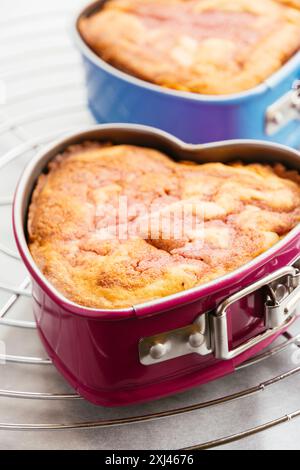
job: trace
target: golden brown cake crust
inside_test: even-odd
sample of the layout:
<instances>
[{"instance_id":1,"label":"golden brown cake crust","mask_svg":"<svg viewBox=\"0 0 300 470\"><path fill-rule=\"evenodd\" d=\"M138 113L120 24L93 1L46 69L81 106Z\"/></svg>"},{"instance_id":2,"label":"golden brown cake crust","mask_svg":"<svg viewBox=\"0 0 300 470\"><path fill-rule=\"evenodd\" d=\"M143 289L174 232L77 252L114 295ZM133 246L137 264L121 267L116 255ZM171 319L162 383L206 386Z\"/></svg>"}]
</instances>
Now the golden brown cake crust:
<instances>
[{"instance_id":1,"label":"golden brown cake crust","mask_svg":"<svg viewBox=\"0 0 300 470\"><path fill-rule=\"evenodd\" d=\"M83 38L92 49L107 62L128 73L145 80L165 87L204 94L232 94L250 89L261 83L279 69L300 47L300 0L295 0L109 0L99 12L87 18L80 18L79 29Z\"/></svg>"},{"instance_id":2,"label":"golden brown cake crust","mask_svg":"<svg viewBox=\"0 0 300 470\"><path fill-rule=\"evenodd\" d=\"M177 163L158 151L146 148L123 145L116 146L87 143L82 145L70 147L65 153L56 157L49 165L48 171L40 177L34 191L28 218L29 247L35 262L53 285L69 299L84 306L109 309L127 307L182 291L202 284L234 270L264 252L292 229L300 220L300 183L298 173L277 165L273 167L260 164L245 165L238 163L227 165L216 163L198 165L186 162ZM200 232L198 226L187 224L188 229L177 233L175 222L170 231L166 221L181 220L184 212L186 219L202 223ZM120 197L125 198L128 203L126 214L113 210L119 206ZM133 231L122 232L125 220ZM150 220L160 223L152 225L145 223ZM148 217L150 207L155 209Z\"/></svg>"}]
</instances>

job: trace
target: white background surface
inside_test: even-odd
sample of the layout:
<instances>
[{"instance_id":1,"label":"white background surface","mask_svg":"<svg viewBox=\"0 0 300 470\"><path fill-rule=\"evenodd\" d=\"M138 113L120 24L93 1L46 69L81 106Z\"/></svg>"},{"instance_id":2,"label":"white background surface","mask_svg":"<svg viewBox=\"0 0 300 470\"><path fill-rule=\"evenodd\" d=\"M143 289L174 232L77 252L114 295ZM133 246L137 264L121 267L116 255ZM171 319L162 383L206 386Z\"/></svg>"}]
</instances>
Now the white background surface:
<instances>
[{"instance_id":1,"label":"white background surface","mask_svg":"<svg viewBox=\"0 0 300 470\"><path fill-rule=\"evenodd\" d=\"M87 109L80 104L85 98L82 72L79 58L72 46L69 30L73 12L85 2L74 0L0 0L0 78L6 77L7 103L0 106L0 126L8 120L51 107L56 108L74 106L76 111L65 116L58 111L47 119L41 119L12 132L0 133L0 161L7 151L22 143L26 135L34 137L55 131L88 124L93 122ZM43 432L0 430L0 449L176 449L232 434L300 409L300 376L295 376L257 395L222 406L160 421L110 429ZM239 372L234 375L180 395L148 404L120 410L109 410L95 407L85 402L45 401L0 398L0 423L66 423L147 413L208 400L252 386L295 367L292 358L293 348L286 352L259 365ZM0 366L0 389L64 393L71 391L52 366L37 366L8 364ZM300 419L282 426L231 445L224 448L237 449L300 449ZM5 340L7 353L44 356L44 352L34 331L17 330L0 326L0 339ZM19 174L25 162L32 155L27 155L0 171L0 197L12 195ZM0 281L16 285L25 277L25 271L18 261L12 261L0 254ZM12 237L9 208L0 208L0 242L15 250ZM30 301L20 300L11 313L11 317L32 319ZM2 294L0 299L3 303L9 296ZM24 15L24 20L16 20ZM45 12L42 16L36 12Z\"/></svg>"}]
</instances>

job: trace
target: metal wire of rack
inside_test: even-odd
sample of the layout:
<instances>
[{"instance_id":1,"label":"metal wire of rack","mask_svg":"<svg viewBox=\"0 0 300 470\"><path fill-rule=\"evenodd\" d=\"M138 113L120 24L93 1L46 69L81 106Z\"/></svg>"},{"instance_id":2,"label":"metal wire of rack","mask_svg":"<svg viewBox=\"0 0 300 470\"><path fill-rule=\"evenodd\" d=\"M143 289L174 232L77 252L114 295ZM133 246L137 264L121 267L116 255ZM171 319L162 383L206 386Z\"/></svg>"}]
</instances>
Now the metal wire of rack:
<instances>
[{"instance_id":1,"label":"metal wire of rack","mask_svg":"<svg viewBox=\"0 0 300 470\"><path fill-rule=\"evenodd\" d=\"M1 107L0 140L8 135L13 136L19 143L0 157L0 211L9 209L12 204L13 192L8 196L1 191L5 168L18 162L23 162L30 153L54 140L66 132L57 126L52 132L41 135L39 133L31 134L27 127L43 121L55 121L57 116L63 116L67 120L75 115L87 115L87 108L84 95L76 92L83 89L82 80L74 79L74 69L80 77L82 73L77 55L70 46L61 48L38 46L31 55L32 64L25 64L23 77L35 75L41 77L52 72L72 70L72 78L66 78L54 83L35 87L30 91L21 91L7 96L7 102ZM245 400L250 397L271 388L280 382L287 382L289 378L300 374L300 367L295 367L252 386L216 398L174 408L142 414L108 419L99 419L51 423L45 424L0 422L0 430L11 431L57 431L61 430L106 428L124 426L169 418L228 404L241 399ZM36 330L35 322L24 319L16 319L11 315L16 304L21 298L30 298L30 279L26 277L15 286L0 281L0 291L5 293L5 300L0 306L0 327L15 330ZM293 413L289 413L242 431L184 448L184 450L207 449L235 442L292 420L300 416L300 408ZM77 394L72 392L67 393L28 391L9 389L0 389L0 397L18 400L84 402ZM270 359L291 348L300 347L300 334L284 333L281 342L241 365L237 370L244 370ZM76 97L68 101L63 98L60 103L44 105L19 114L13 109L13 105L32 101L33 97L47 97L51 99L69 89L76 93ZM12 29L12 21L20 25L25 21L32 25L39 24L46 17L44 12L0 20L1 40L15 37L15 33ZM50 360L46 357L11 354L0 354L0 362L5 361L7 367L11 364L33 366L53 367ZM0 79L6 83L14 83L20 80L20 68L16 63L21 53L8 54L2 60L5 66L0 73ZM15 248L6 245L1 238L0 243L0 254L13 262L21 262ZM45 54L55 58L58 64L40 66L40 60ZM60 28L48 29L40 28L39 34L47 36L60 33ZM50 16L61 18L63 11L48 12ZM27 34L19 32L17 37L21 40L28 39ZM83 122L87 124L92 121L85 117ZM69 11L63 13L68 17ZM64 55L68 58L65 62Z\"/></svg>"}]
</instances>

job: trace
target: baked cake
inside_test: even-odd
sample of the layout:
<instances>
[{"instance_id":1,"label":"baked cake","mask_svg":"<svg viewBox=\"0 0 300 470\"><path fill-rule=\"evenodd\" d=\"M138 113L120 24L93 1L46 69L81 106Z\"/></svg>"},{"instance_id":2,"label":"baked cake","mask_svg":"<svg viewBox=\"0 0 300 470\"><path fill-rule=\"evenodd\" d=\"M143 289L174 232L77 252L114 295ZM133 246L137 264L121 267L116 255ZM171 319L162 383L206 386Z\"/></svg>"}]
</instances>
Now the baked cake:
<instances>
[{"instance_id":1,"label":"baked cake","mask_svg":"<svg viewBox=\"0 0 300 470\"><path fill-rule=\"evenodd\" d=\"M91 16L81 18L78 25L82 37L94 52L107 62L119 69L137 77L161 86L179 90L215 95L236 93L250 89L261 83L280 68L293 55L300 49L300 0L108 0L100 10Z\"/></svg>"},{"instance_id":2,"label":"baked cake","mask_svg":"<svg viewBox=\"0 0 300 470\"><path fill-rule=\"evenodd\" d=\"M39 177L29 210L28 223L29 247L36 264L48 279L65 297L83 306L111 309L131 306L189 289L215 279L240 267L268 249L300 222L300 182L298 174L279 165L271 166L261 164L223 163L194 164L189 162L176 162L157 150L135 146L86 143L70 148L50 162L46 172Z\"/></svg>"}]
</instances>

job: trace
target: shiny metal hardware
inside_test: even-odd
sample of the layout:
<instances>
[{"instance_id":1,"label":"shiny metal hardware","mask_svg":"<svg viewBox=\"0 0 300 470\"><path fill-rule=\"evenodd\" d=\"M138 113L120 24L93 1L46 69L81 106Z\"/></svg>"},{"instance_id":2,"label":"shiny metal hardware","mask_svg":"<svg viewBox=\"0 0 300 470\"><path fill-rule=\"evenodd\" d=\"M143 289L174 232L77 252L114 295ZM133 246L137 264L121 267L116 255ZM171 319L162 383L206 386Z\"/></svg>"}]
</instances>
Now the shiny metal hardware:
<instances>
[{"instance_id":1,"label":"shiny metal hardware","mask_svg":"<svg viewBox=\"0 0 300 470\"><path fill-rule=\"evenodd\" d=\"M296 266L287 266L271 274L233 295L220 305L212 317L212 341L215 357L219 359L228 360L235 358L258 344L286 328L294 319L296 315L296 310L299 305L300 308L300 273ZM248 341L233 350L229 350L229 340L227 322L227 316L228 310L235 302L264 287L268 290L265 305L265 323L267 330L263 333Z\"/></svg>"},{"instance_id":2,"label":"shiny metal hardware","mask_svg":"<svg viewBox=\"0 0 300 470\"><path fill-rule=\"evenodd\" d=\"M292 90L287 93L267 109L266 114L265 130L266 134L270 136L278 132L291 121L300 119L300 80L296 80L293 85Z\"/></svg>"},{"instance_id":3,"label":"shiny metal hardware","mask_svg":"<svg viewBox=\"0 0 300 470\"><path fill-rule=\"evenodd\" d=\"M296 310L300 303L300 273L299 268L295 265L282 268L233 295L222 303L215 312L210 312L199 316L194 323L183 328L163 333L147 338L143 338L139 344L139 354L140 362L144 365L151 365L193 353L204 356L213 353L217 359L229 360L234 358L289 326L296 315ZM227 317L229 307L238 301L264 287L266 288L266 297L264 315L266 331L236 348L229 351L229 341Z\"/></svg>"},{"instance_id":4,"label":"shiny metal hardware","mask_svg":"<svg viewBox=\"0 0 300 470\"><path fill-rule=\"evenodd\" d=\"M156 335L148 338L141 339L139 346L139 354L140 362L144 365L151 365L182 356L193 353L196 353L202 356L211 354L209 324L208 315L205 314L198 317L194 323L185 327Z\"/></svg>"},{"instance_id":5,"label":"shiny metal hardware","mask_svg":"<svg viewBox=\"0 0 300 470\"><path fill-rule=\"evenodd\" d=\"M269 286L270 296L270 300L267 301L265 307L265 323L267 328L275 328L281 325L288 318L295 315L296 306L300 305L300 274L298 270L293 276L288 276L285 284L281 283Z\"/></svg>"}]
</instances>

